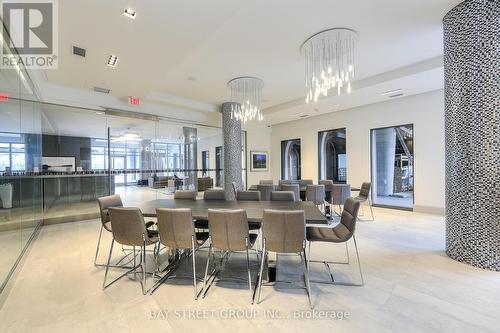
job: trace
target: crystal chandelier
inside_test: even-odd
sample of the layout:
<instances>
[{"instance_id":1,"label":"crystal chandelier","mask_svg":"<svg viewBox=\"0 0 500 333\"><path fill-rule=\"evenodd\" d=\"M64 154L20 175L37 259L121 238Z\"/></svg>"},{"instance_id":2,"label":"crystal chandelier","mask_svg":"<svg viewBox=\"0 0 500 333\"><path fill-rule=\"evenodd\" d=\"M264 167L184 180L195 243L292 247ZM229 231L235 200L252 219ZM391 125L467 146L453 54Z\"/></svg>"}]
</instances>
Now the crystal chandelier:
<instances>
[{"instance_id":1,"label":"crystal chandelier","mask_svg":"<svg viewBox=\"0 0 500 333\"><path fill-rule=\"evenodd\" d=\"M358 37L357 33L353 30L345 28L334 28L319 32L306 40L301 46L301 52L305 59L306 103L317 101L320 95L327 96L330 89L336 88L338 96L344 91L350 94L351 90L351 83L355 76L354 51Z\"/></svg>"},{"instance_id":2,"label":"crystal chandelier","mask_svg":"<svg viewBox=\"0 0 500 333\"><path fill-rule=\"evenodd\" d=\"M231 80L227 84L231 90L231 101L239 103L239 105L233 105L231 112L231 117L246 123L248 120L252 120L256 118L260 121L263 120L262 110L260 106L261 100L261 91L265 83L261 79L254 77L239 77Z\"/></svg>"}]
</instances>

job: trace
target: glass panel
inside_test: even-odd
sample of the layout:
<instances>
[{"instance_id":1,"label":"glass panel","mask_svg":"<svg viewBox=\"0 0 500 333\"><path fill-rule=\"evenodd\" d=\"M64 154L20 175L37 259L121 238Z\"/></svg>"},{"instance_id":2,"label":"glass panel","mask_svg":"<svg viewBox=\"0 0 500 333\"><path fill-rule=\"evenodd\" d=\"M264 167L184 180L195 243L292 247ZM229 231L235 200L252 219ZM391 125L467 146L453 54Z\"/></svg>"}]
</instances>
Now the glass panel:
<instances>
[{"instance_id":1,"label":"glass panel","mask_svg":"<svg viewBox=\"0 0 500 333\"><path fill-rule=\"evenodd\" d=\"M301 179L301 143L300 139L294 139L292 140L286 140L281 142L281 179L288 180L294 180Z\"/></svg>"},{"instance_id":2,"label":"glass panel","mask_svg":"<svg viewBox=\"0 0 500 333\"><path fill-rule=\"evenodd\" d=\"M318 170L319 180L332 180L336 183L345 183L347 178L347 172L346 167L347 163L346 148L346 128L341 129L318 132Z\"/></svg>"},{"instance_id":3,"label":"glass panel","mask_svg":"<svg viewBox=\"0 0 500 333\"><path fill-rule=\"evenodd\" d=\"M372 146L372 182L373 186L372 195L373 203L386 206L408 208L413 208L413 167L414 163L413 148L413 125L403 125L399 126L372 130L371 134Z\"/></svg>"}]
</instances>

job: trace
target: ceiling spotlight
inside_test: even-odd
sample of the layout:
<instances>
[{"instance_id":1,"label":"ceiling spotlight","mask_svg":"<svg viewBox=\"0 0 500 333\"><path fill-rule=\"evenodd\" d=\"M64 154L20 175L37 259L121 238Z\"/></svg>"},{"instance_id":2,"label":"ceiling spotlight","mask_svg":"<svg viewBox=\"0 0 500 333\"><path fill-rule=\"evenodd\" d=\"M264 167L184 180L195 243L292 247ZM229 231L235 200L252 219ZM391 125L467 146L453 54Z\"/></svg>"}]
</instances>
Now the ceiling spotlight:
<instances>
[{"instance_id":1,"label":"ceiling spotlight","mask_svg":"<svg viewBox=\"0 0 500 333\"><path fill-rule=\"evenodd\" d=\"M107 65L111 67L116 67L117 63L118 63L119 57L115 55L110 55L108 59Z\"/></svg>"},{"instance_id":2,"label":"ceiling spotlight","mask_svg":"<svg viewBox=\"0 0 500 333\"><path fill-rule=\"evenodd\" d=\"M132 19L135 19L136 17L136 13L137 15L136 11L130 8L126 8L123 13L123 15L128 17Z\"/></svg>"}]
</instances>

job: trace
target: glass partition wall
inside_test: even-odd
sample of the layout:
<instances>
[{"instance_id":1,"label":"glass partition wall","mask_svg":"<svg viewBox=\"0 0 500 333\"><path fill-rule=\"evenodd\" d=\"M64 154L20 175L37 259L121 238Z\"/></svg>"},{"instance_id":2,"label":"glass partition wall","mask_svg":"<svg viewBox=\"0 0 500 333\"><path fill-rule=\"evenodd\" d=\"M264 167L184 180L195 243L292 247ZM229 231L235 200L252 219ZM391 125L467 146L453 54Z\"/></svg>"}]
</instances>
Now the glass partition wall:
<instances>
[{"instance_id":1,"label":"glass partition wall","mask_svg":"<svg viewBox=\"0 0 500 333\"><path fill-rule=\"evenodd\" d=\"M414 185L413 168L414 164L413 143L413 124L404 125L371 130L371 146L372 196L373 204L384 206L407 209L413 209L414 197L413 193Z\"/></svg>"},{"instance_id":2,"label":"glass partition wall","mask_svg":"<svg viewBox=\"0 0 500 333\"><path fill-rule=\"evenodd\" d=\"M335 183L345 183L347 178L347 166L346 143L346 128L331 130L318 132L318 170L319 180L331 180Z\"/></svg>"},{"instance_id":3,"label":"glass partition wall","mask_svg":"<svg viewBox=\"0 0 500 333\"><path fill-rule=\"evenodd\" d=\"M0 261L0 281L5 281L18 260L27 241L40 223L47 224L93 219L98 217L97 197L116 193L121 195L125 205L137 205L143 202L159 198L172 198L175 189L192 189L201 192L209 188L223 185L223 163L212 157L223 156L223 141L221 128L207 126L128 112L95 110L36 102L24 99L19 92L21 85L20 80L15 80L2 70L2 76L8 76L17 84L9 90L2 86L3 90L13 97L17 93L18 98L3 99L0 103L0 245L2 249ZM246 155L245 135L242 131L242 155ZM242 168L243 180L246 180L246 170ZM220 184L215 182L220 177Z\"/></svg>"}]
</instances>

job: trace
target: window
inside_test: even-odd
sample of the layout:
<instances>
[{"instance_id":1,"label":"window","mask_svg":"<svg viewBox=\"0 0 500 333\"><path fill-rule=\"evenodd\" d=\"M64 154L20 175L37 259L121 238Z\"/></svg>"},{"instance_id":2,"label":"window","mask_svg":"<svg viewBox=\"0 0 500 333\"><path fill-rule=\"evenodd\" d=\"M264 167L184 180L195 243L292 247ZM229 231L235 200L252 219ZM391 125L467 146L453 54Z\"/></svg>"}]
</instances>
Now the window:
<instances>
[{"instance_id":1,"label":"window","mask_svg":"<svg viewBox=\"0 0 500 333\"><path fill-rule=\"evenodd\" d=\"M13 136L11 135L4 137L0 134L0 139L2 142L0 142L0 171L4 171L9 168L13 171L26 171L26 165L25 144L20 142L24 139L21 135L17 135ZM6 141L11 141L9 142L5 142Z\"/></svg>"},{"instance_id":2,"label":"window","mask_svg":"<svg viewBox=\"0 0 500 333\"><path fill-rule=\"evenodd\" d=\"M413 208L413 190L414 186L413 169L414 162L413 147L413 124L385 128L375 129L371 130L372 183L372 199L374 204L393 207L409 208Z\"/></svg>"},{"instance_id":3,"label":"window","mask_svg":"<svg viewBox=\"0 0 500 333\"><path fill-rule=\"evenodd\" d=\"M346 128L318 132L318 170L319 180L331 180L336 183L345 183L347 179L347 168L346 141Z\"/></svg>"},{"instance_id":4,"label":"window","mask_svg":"<svg viewBox=\"0 0 500 333\"><path fill-rule=\"evenodd\" d=\"M286 140L281 142L281 178L285 180L294 180L301 179L301 143L300 139L294 139L292 140Z\"/></svg>"}]
</instances>

